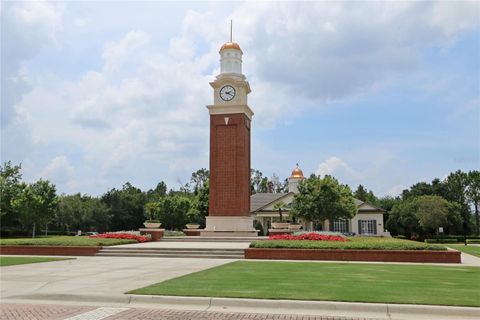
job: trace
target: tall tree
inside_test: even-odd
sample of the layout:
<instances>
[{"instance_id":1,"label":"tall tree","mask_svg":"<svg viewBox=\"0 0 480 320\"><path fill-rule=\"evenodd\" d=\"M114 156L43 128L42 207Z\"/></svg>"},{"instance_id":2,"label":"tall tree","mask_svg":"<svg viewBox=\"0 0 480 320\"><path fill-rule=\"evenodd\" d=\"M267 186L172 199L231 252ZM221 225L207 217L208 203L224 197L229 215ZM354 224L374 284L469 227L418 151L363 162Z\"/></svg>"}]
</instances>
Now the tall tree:
<instances>
[{"instance_id":1,"label":"tall tree","mask_svg":"<svg viewBox=\"0 0 480 320\"><path fill-rule=\"evenodd\" d=\"M449 202L443 198L438 196L420 196L415 199L415 212L420 226L423 230L424 233L429 235L437 233L440 226L446 228L453 227L449 224L452 222L455 224L461 224L461 218L458 211L452 210L453 208ZM455 217L449 217L454 213Z\"/></svg>"},{"instance_id":2,"label":"tall tree","mask_svg":"<svg viewBox=\"0 0 480 320\"><path fill-rule=\"evenodd\" d=\"M161 198L167 195L167 186L165 182L164 181L160 181L162 182L159 182L155 188L156 189L151 189L147 191L147 195L148 201L157 201Z\"/></svg>"},{"instance_id":3,"label":"tall tree","mask_svg":"<svg viewBox=\"0 0 480 320\"><path fill-rule=\"evenodd\" d=\"M328 175L323 178L313 175L303 181L299 185L299 193L295 195L292 207L292 216L303 218L309 221L318 222L322 222L327 219L330 221L337 219L347 219L351 218L356 214L357 210L352 192L348 186L340 184L336 179Z\"/></svg>"},{"instance_id":4,"label":"tall tree","mask_svg":"<svg viewBox=\"0 0 480 320\"><path fill-rule=\"evenodd\" d=\"M205 184L209 179L209 170L205 169L206 168L202 168L192 173L191 178L190 180L195 192Z\"/></svg>"},{"instance_id":5,"label":"tall tree","mask_svg":"<svg viewBox=\"0 0 480 320\"><path fill-rule=\"evenodd\" d=\"M260 189L260 185L263 179L263 174L259 170L251 169L251 194L254 194L260 192L259 189Z\"/></svg>"},{"instance_id":6,"label":"tall tree","mask_svg":"<svg viewBox=\"0 0 480 320\"><path fill-rule=\"evenodd\" d=\"M286 207L286 204L282 201L281 200L278 202L274 204L273 210L277 210L279 214L280 222L283 222L283 211Z\"/></svg>"},{"instance_id":7,"label":"tall tree","mask_svg":"<svg viewBox=\"0 0 480 320\"><path fill-rule=\"evenodd\" d=\"M0 168L0 213L1 225L2 227L9 226L15 226L18 222L18 217L12 206L12 201L19 197L26 185L22 182L21 165L12 165L11 160L3 164Z\"/></svg>"},{"instance_id":8,"label":"tall tree","mask_svg":"<svg viewBox=\"0 0 480 320\"><path fill-rule=\"evenodd\" d=\"M432 185L426 182L420 182L413 185L408 189L403 190L402 194L402 198L405 199L412 198L425 195L433 195Z\"/></svg>"},{"instance_id":9,"label":"tall tree","mask_svg":"<svg viewBox=\"0 0 480 320\"><path fill-rule=\"evenodd\" d=\"M278 176L274 173L273 173L271 178L270 179L272 186L272 192L275 193L279 193L284 192L283 187L283 185L280 180Z\"/></svg>"},{"instance_id":10,"label":"tall tree","mask_svg":"<svg viewBox=\"0 0 480 320\"><path fill-rule=\"evenodd\" d=\"M364 186L360 184L357 188L353 195L354 195L354 197L362 201L367 201L368 192Z\"/></svg>"},{"instance_id":11,"label":"tall tree","mask_svg":"<svg viewBox=\"0 0 480 320\"><path fill-rule=\"evenodd\" d=\"M147 220L147 222L153 223L155 222L159 222L160 209L160 203L158 202L149 202L145 204L144 209L145 216Z\"/></svg>"},{"instance_id":12,"label":"tall tree","mask_svg":"<svg viewBox=\"0 0 480 320\"><path fill-rule=\"evenodd\" d=\"M58 199L55 186L48 181L40 179L40 180L32 184L27 185L22 191L18 198L12 200L12 208L17 211L20 223L26 227L32 227L32 237L35 237L36 227L46 225L50 222L54 216L55 211L58 204Z\"/></svg>"},{"instance_id":13,"label":"tall tree","mask_svg":"<svg viewBox=\"0 0 480 320\"><path fill-rule=\"evenodd\" d=\"M209 209L209 181L206 181L203 186L198 189L197 192L192 200L191 206L188 212L188 216L189 222L201 224L199 225L204 228Z\"/></svg>"},{"instance_id":14,"label":"tall tree","mask_svg":"<svg viewBox=\"0 0 480 320\"><path fill-rule=\"evenodd\" d=\"M111 224L112 230L135 230L141 227L144 221L144 206L147 201L146 194L139 189L133 186L128 182L122 186L122 190L113 189L104 194L101 199L107 206L112 217Z\"/></svg>"},{"instance_id":15,"label":"tall tree","mask_svg":"<svg viewBox=\"0 0 480 320\"><path fill-rule=\"evenodd\" d=\"M188 222L188 218L187 214L190 209L191 204L191 200L189 198L182 196L176 195L162 198L159 202L159 206L160 210L159 217L161 222L164 226L170 230L182 230L187 222Z\"/></svg>"},{"instance_id":16,"label":"tall tree","mask_svg":"<svg viewBox=\"0 0 480 320\"><path fill-rule=\"evenodd\" d=\"M387 229L394 235L400 234L412 238L421 238L428 235L432 235L437 233L439 227L443 227L445 233L454 233L461 230L462 220L460 213L460 206L454 202L450 202L439 196L424 195L412 198L408 198L395 204L392 209L386 224Z\"/></svg>"},{"instance_id":17,"label":"tall tree","mask_svg":"<svg viewBox=\"0 0 480 320\"><path fill-rule=\"evenodd\" d=\"M403 235L408 238L412 238L417 237L421 234L421 228L419 224L418 217L415 213L416 213L416 207L415 198L407 198L394 205L392 209L386 222L386 228L390 231L392 235Z\"/></svg>"},{"instance_id":18,"label":"tall tree","mask_svg":"<svg viewBox=\"0 0 480 320\"><path fill-rule=\"evenodd\" d=\"M469 183L468 174L459 170L455 171L457 172L450 173L444 181L445 189L445 199L451 202L457 202L460 206L460 213L462 217L463 221L463 232L466 236L470 232L471 228L471 217L469 204L467 198L467 190Z\"/></svg>"},{"instance_id":19,"label":"tall tree","mask_svg":"<svg viewBox=\"0 0 480 320\"><path fill-rule=\"evenodd\" d=\"M476 235L480 235L480 219L479 215L480 197L480 171L475 170L468 172L468 183L466 193L466 197L468 202L474 207L475 221L475 231Z\"/></svg>"},{"instance_id":20,"label":"tall tree","mask_svg":"<svg viewBox=\"0 0 480 320\"><path fill-rule=\"evenodd\" d=\"M386 226L386 222L387 222L392 209L394 205L402 201L400 197L384 196L386 197L379 198L376 202L375 204L381 208L385 210L385 212L383 216L384 225Z\"/></svg>"}]
</instances>

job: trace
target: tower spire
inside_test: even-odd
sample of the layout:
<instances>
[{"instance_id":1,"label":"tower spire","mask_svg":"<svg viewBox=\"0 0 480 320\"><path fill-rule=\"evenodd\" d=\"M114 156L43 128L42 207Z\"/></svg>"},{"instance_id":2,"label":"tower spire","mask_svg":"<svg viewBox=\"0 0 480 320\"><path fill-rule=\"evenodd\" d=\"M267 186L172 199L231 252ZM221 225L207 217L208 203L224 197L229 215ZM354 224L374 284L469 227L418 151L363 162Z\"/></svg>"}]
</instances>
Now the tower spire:
<instances>
[{"instance_id":1,"label":"tower spire","mask_svg":"<svg viewBox=\"0 0 480 320\"><path fill-rule=\"evenodd\" d=\"M230 42L234 42L232 41L233 37L232 38L233 30L233 20L231 20L230 27Z\"/></svg>"}]
</instances>

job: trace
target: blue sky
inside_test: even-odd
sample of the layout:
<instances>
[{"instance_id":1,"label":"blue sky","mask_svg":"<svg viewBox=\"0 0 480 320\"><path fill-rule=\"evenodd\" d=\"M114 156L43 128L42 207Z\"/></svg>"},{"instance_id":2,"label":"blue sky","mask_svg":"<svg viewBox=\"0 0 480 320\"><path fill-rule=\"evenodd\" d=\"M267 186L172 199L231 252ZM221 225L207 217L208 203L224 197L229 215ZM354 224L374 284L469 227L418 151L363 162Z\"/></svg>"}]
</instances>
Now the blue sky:
<instances>
[{"instance_id":1,"label":"blue sky","mask_svg":"<svg viewBox=\"0 0 480 320\"><path fill-rule=\"evenodd\" d=\"M143 189L150 189L163 179L172 189L188 181L191 172L208 165L208 113L205 106L214 100L209 83L219 71L218 50L228 37L230 19L234 19L234 37L244 52L244 71L252 87L249 104L255 113L252 131L252 166L270 177L274 172L282 179L287 177L298 161L304 173L331 174L353 187L361 183L379 195L394 194L416 182L440 178L457 169L468 171L480 168L480 6L478 2L248 2L42 2L2 2L2 97L1 158L22 164L25 181L46 178L55 183L60 192L70 193L79 192L97 195L128 181Z\"/></svg>"}]
</instances>

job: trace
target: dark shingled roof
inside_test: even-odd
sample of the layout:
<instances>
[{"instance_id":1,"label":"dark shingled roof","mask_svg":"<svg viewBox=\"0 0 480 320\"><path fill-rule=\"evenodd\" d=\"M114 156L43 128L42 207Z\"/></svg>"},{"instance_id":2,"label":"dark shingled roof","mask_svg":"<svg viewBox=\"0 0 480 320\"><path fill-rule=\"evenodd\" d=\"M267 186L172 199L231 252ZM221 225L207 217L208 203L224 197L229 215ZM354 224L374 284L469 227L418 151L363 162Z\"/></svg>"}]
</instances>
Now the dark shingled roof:
<instances>
[{"instance_id":1,"label":"dark shingled roof","mask_svg":"<svg viewBox=\"0 0 480 320\"><path fill-rule=\"evenodd\" d=\"M250 212L254 212L267 205L287 195L289 193L258 193L251 196Z\"/></svg>"},{"instance_id":2,"label":"dark shingled roof","mask_svg":"<svg viewBox=\"0 0 480 320\"><path fill-rule=\"evenodd\" d=\"M251 195L251 199L250 212L255 212L275 201L289 194L287 193L256 193L258 194ZM360 209L359 212L363 212L365 213L379 211L386 211L373 205L368 203L369 205L374 207L376 209ZM358 199L354 199L356 206L358 207L365 203L367 203Z\"/></svg>"}]
</instances>

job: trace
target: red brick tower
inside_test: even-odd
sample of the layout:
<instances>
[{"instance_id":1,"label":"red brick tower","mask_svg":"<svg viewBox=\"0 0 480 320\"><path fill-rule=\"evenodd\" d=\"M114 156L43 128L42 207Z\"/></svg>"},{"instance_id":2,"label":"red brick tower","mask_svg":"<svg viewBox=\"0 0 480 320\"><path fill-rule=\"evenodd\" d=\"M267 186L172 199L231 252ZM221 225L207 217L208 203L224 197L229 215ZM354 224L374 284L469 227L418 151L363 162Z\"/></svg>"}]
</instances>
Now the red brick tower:
<instances>
[{"instance_id":1,"label":"red brick tower","mask_svg":"<svg viewBox=\"0 0 480 320\"><path fill-rule=\"evenodd\" d=\"M242 72L242 52L238 44L233 42L228 42L221 47L220 52L221 71L214 81L210 83L214 90L214 104L207 106L210 114L210 184L209 215L206 219L206 228L201 232L201 236L256 236L257 232L253 227L253 220L250 216L250 129L253 113L247 104L247 95L251 92L249 84Z\"/></svg>"}]
</instances>

